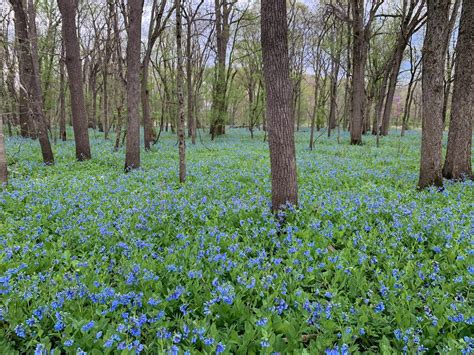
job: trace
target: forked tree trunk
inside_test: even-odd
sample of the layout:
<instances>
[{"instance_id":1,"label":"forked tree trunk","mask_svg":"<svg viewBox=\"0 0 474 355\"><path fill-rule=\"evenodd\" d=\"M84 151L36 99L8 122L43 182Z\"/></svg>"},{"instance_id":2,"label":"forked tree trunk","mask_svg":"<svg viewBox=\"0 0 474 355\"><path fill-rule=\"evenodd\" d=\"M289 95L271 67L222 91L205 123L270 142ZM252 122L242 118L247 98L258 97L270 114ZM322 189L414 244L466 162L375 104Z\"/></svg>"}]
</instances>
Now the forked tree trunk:
<instances>
[{"instance_id":1,"label":"forked tree trunk","mask_svg":"<svg viewBox=\"0 0 474 355\"><path fill-rule=\"evenodd\" d=\"M27 24L27 17L21 0L10 0L15 13L15 18L18 24L16 28L22 32L26 42L21 45L21 55L25 61L28 71L24 72L20 79L21 85L27 90L29 105L28 105L37 126L37 133L42 153L43 161L46 165L50 165L54 164L54 158L49 139L47 126L43 111L42 100L41 86L39 74L34 68L39 68L37 53L31 45Z\"/></svg>"},{"instance_id":2,"label":"forked tree trunk","mask_svg":"<svg viewBox=\"0 0 474 355\"><path fill-rule=\"evenodd\" d=\"M465 178L472 178L471 154L472 138L472 122L474 114L474 61L473 57L474 49L474 1L463 0L459 32L456 52L457 52L455 69L454 88L448 138L447 152L443 170L443 176L449 179L459 180Z\"/></svg>"},{"instance_id":3,"label":"forked tree trunk","mask_svg":"<svg viewBox=\"0 0 474 355\"><path fill-rule=\"evenodd\" d=\"M420 174L418 187L422 189L432 185L438 186L442 186L442 145L443 123L442 117L443 111L443 84L445 61L445 47L443 41L439 39L444 38L447 30L449 7L449 2L444 0L428 0L427 20L426 31L423 48L422 93L422 103L423 107L422 118L422 136L420 170Z\"/></svg>"},{"instance_id":4,"label":"forked tree trunk","mask_svg":"<svg viewBox=\"0 0 474 355\"><path fill-rule=\"evenodd\" d=\"M261 0L261 36L266 92L266 110L271 169L272 199L272 210L277 211L287 204L297 205L298 201L297 190L297 179L294 134L294 119L293 114L291 86L289 71L288 42L288 30L286 4L286 0Z\"/></svg>"},{"instance_id":5,"label":"forked tree trunk","mask_svg":"<svg viewBox=\"0 0 474 355\"><path fill-rule=\"evenodd\" d=\"M140 59L142 14L143 6L143 0L137 0L128 2L128 24L127 57L127 103L128 123L126 141L125 173L140 167L140 119L139 115L140 95Z\"/></svg>"},{"instance_id":6,"label":"forked tree trunk","mask_svg":"<svg viewBox=\"0 0 474 355\"><path fill-rule=\"evenodd\" d=\"M91 158L91 153L89 141L88 126L88 121L86 113L83 86L82 70L79 43L76 26L76 0L58 0L58 6L61 14L62 22L62 27L66 56L66 65L69 82L72 117L72 121L76 150L76 159L79 161L84 161Z\"/></svg>"},{"instance_id":7,"label":"forked tree trunk","mask_svg":"<svg viewBox=\"0 0 474 355\"><path fill-rule=\"evenodd\" d=\"M30 83L30 79L32 70L32 63L30 59L30 46L28 36L28 31L26 15L22 3L19 1L11 1L12 6L15 13L15 33L17 46L18 60L18 69L20 82L19 99L19 113L20 133L23 138L36 138L36 129L31 114L31 109L29 103L29 93L31 92Z\"/></svg>"}]
</instances>

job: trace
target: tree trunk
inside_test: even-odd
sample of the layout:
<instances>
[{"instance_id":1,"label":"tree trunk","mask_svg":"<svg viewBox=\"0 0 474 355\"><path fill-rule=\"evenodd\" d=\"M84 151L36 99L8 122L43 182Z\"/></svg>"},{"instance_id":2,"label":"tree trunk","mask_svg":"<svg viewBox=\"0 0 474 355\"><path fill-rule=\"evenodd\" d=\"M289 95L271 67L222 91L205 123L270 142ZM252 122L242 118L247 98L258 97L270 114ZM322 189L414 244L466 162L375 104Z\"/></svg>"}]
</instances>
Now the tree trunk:
<instances>
[{"instance_id":1,"label":"tree trunk","mask_svg":"<svg viewBox=\"0 0 474 355\"><path fill-rule=\"evenodd\" d=\"M339 73L340 67L341 52L340 43L336 42L336 38L332 38L334 42L331 47L331 54L332 58L331 69L330 94L330 108L328 126L328 137L330 137L331 131L336 128L337 122L337 112L336 114L337 106L337 90ZM336 53L334 53L334 46L338 47L335 49ZM339 37L342 39L342 36ZM335 57L332 56L335 55Z\"/></svg>"},{"instance_id":2,"label":"tree trunk","mask_svg":"<svg viewBox=\"0 0 474 355\"><path fill-rule=\"evenodd\" d=\"M266 108L268 135L270 154L272 189L272 210L277 211L287 204L298 205L297 187L296 158L294 136L294 119L293 114L291 85L289 73L288 40L288 30L286 4L286 0L261 0L261 36L266 92Z\"/></svg>"},{"instance_id":3,"label":"tree trunk","mask_svg":"<svg viewBox=\"0 0 474 355\"><path fill-rule=\"evenodd\" d=\"M352 92L351 101L351 112L352 116L351 127L351 145L362 145L362 127L364 114L365 92L365 77L366 49L364 25L364 0L355 0L352 9L354 26L353 24L353 47L352 51L353 55L352 61L353 67Z\"/></svg>"},{"instance_id":4,"label":"tree trunk","mask_svg":"<svg viewBox=\"0 0 474 355\"><path fill-rule=\"evenodd\" d=\"M30 45L32 41L28 33L27 20L26 14L21 0L10 0L15 13L15 18L17 22L17 29L23 33L25 43L22 43L20 56L22 56L27 65L24 67L28 69L20 78L21 85L27 90L28 94L29 105L37 127L37 133L43 157L43 161L46 165L50 165L54 164L54 158L49 139L47 126L43 111L42 100L41 86L39 74L36 70L39 66L37 53L34 49L35 47Z\"/></svg>"},{"instance_id":5,"label":"tree trunk","mask_svg":"<svg viewBox=\"0 0 474 355\"><path fill-rule=\"evenodd\" d=\"M443 169L443 176L448 179L459 180L465 178L472 178L471 156L472 136L472 123L474 112L474 61L473 57L474 49L474 1L463 1L456 53L456 58L453 99L452 98L451 118L449 128L447 151L446 158Z\"/></svg>"},{"instance_id":6,"label":"tree trunk","mask_svg":"<svg viewBox=\"0 0 474 355\"><path fill-rule=\"evenodd\" d=\"M60 111L59 116L59 120L60 136L62 141L67 141L66 126L66 114L65 91L65 68L64 45L62 42L61 49L61 56L59 66L60 87L59 91Z\"/></svg>"},{"instance_id":7,"label":"tree trunk","mask_svg":"<svg viewBox=\"0 0 474 355\"><path fill-rule=\"evenodd\" d=\"M140 59L141 37L141 30L143 3L142 0L128 2L128 25L127 56L127 104L128 124L126 142L125 172L140 168L140 119L139 115L140 95Z\"/></svg>"},{"instance_id":8,"label":"tree trunk","mask_svg":"<svg viewBox=\"0 0 474 355\"><path fill-rule=\"evenodd\" d=\"M215 0L216 28L216 44L217 48L216 63L216 80L214 84L212 105L211 112L211 125L210 129L211 139L213 139L217 136L225 134L225 125L227 118L227 72L226 67L227 51L227 47L229 39L229 15L234 2L230 2L221 0Z\"/></svg>"},{"instance_id":9,"label":"tree trunk","mask_svg":"<svg viewBox=\"0 0 474 355\"><path fill-rule=\"evenodd\" d=\"M150 58L147 53L143 61L142 72L141 92L142 110L143 117L144 135L144 144L145 150L150 150L155 138L154 136L153 123L150 112L150 108L148 84L148 78Z\"/></svg>"},{"instance_id":10,"label":"tree trunk","mask_svg":"<svg viewBox=\"0 0 474 355\"><path fill-rule=\"evenodd\" d=\"M5 186L8 182L8 175L7 164L6 155L5 144L3 128L3 115L0 115L0 187Z\"/></svg>"},{"instance_id":11,"label":"tree trunk","mask_svg":"<svg viewBox=\"0 0 474 355\"><path fill-rule=\"evenodd\" d=\"M407 95L405 103L404 112L402 120L401 136L405 136L405 132L408 128L408 122L411 110L411 108L413 101L413 96L414 87L416 87L415 83L413 82L413 78L409 81L409 86L407 91Z\"/></svg>"},{"instance_id":12,"label":"tree trunk","mask_svg":"<svg viewBox=\"0 0 474 355\"><path fill-rule=\"evenodd\" d=\"M394 98L400 69L406 44L404 42L403 46L398 47L395 53L394 58L394 63L390 73L387 95L385 102L385 107L383 113L381 128L381 135L386 136L388 135L390 127L390 122L393 103Z\"/></svg>"},{"instance_id":13,"label":"tree trunk","mask_svg":"<svg viewBox=\"0 0 474 355\"><path fill-rule=\"evenodd\" d=\"M26 15L22 3L17 0L11 1L15 14L15 33L17 45L19 78L21 86L19 92L19 110L20 132L21 136L25 138L36 138L36 130L33 119L30 114L32 110L29 104L29 94L31 91L30 85L32 69L32 65L30 53L30 45L28 37L28 31ZM21 6L21 10L17 9Z\"/></svg>"},{"instance_id":14,"label":"tree trunk","mask_svg":"<svg viewBox=\"0 0 474 355\"><path fill-rule=\"evenodd\" d=\"M88 126L88 121L86 113L83 87L83 83L81 62L79 42L77 35L76 22L76 1L72 0L58 0L58 5L62 19L62 26L66 55L66 65L69 82L73 129L76 148L76 159L79 161L84 161L91 158L91 153L89 141Z\"/></svg>"},{"instance_id":15,"label":"tree trunk","mask_svg":"<svg viewBox=\"0 0 474 355\"><path fill-rule=\"evenodd\" d=\"M175 0L176 22L177 62L177 88L178 110L178 135L179 157L179 179L180 183L184 183L186 179L185 145L185 133L184 100L183 89L184 75L183 66L182 43L182 28L181 5L181 0Z\"/></svg>"},{"instance_id":16,"label":"tree trunk","mask_svg":"<svg viewBox=\"0 0 474 355\"><path fill-rule=\"evenodd\" d=\"M193 96L192 66L191 38L192 20L188 20L187 26L186 49L186 71L187 93L187 113L188 137L192 139L192 144L195 145L195 138L196 134L195 129L195 121L193 117L193 113L194 109L193 105L194 101Z\"/></svg>"},{"instance_id":17,"label":"tree trunk","mask_svg":"<svg viewBox=\"0 0 474 355\"><path fill-rule=\"evenodd\" d=\"M442 120L443 104L443 86L445 55L444 43L440 39L444 38L447 30L449 6L449 2L442 0L428 0L427 20L426 31L423 48L422 93L422 103L423 107L422 118L422 136L420 170L420 174L418 186L422 189L432 185L439 186L443 185L442 176L441 162L442 156L442 144L443 124Z\"/></svg>"},{"instance_id":18,"label":"tree trunk","mask_svg":"<svg viewBox=\"0 0 474 355\"><path fill-rule=\"evenodd\" d=\"M309 146L310 150L313 150L314 142L314 131L316 123L318 111L318 104L319 98L318 100L319 90L319 81L320 77L319 76L320 72L316 72L315 75L314 97L314 105L311 119L310 140Z\"/></svg>"}]
</instances>

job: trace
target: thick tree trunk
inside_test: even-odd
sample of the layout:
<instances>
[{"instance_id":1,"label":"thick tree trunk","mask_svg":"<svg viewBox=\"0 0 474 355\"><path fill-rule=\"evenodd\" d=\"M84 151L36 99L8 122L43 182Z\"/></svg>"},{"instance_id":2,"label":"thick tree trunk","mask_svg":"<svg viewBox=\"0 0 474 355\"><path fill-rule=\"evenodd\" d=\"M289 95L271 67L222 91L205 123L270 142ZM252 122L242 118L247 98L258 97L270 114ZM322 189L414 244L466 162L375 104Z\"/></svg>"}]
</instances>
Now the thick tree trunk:
<instances>
[{"instance_id":1,"label":"thick tree trunk","mask_svg":"<svg viewBox=\"0 0 474 355\"><path fill-rule=\"evenodd\" d=\"M183 64L182 41L182 27L181 4L181 0L175 0L176 16L176 31L177 53L177 88L178 110L178 129L179 163L179 179L180 183L184 183L186 179L185 143L185 133L184 100L183 89L184 77Z\"/></svg>"},{"instance_id":2,"label":"thick tree trunk","mask_svg":"<svg viewBox=\"0 0 474 355\"><path fill-rule=\"evenodd\" d=\"M353 47L352 54L353 74L352 85L351 108L352 119L351 124L351 145L362 145L362 127L364 114L365 92L365 80L366 48L364 28L364 0L355 0L352 9L354 26L353 24Z\"/></svg>"},{"instance_id":3,"label":"thick tree trunk","mask_svg":"<svg viewBox=\"0 0 474 355\"><path fill-rule=\"evenodd\" d=\"M59 76L60 80L59 97L60 109L59 116L59 120L60 136L62 141L67 141L66 126L66 109L65 104L66 106L65 99L65 67L64 46L62 43L61 48L61 56L59 66Z\"/></svg>"},{"instance_id":4,"label":"thick tree trunk","mask_svg":"<svg viewBox=\"0 0 474 355\"><path fill-rule=\"evenodd\" d=\"M229 14L234 3L221 0L215 0L216 28L216 44L217 48L216 65L216 80L214 84L211 114L211 125L210 129L211 139L213 139L217 136L225 134L225 126L227 119L227 73L226 69L227 49L229 38Z\"/></svg>"},{"instance_id":5,"label":"thick tree trunk","mask_svg":"<svg viewBox=\"0 0 474 355\"><path fill-rule=\"evenodd\" d=\"M21 86L19 92L19 110L20 132L21 136L25 138L36 138L36 128L31 113L32 110L29 104L29 94L32 90L29 86L31 81L32 65L30 53L30 45L28 35L26 14L21 1L16 0L11 2L15 13L15 33L17 45L19 77ZM19 6L22 10L17 10ZM22 15L19 11L23 13Z\"/></svg>"},{"instance_id":6,"label":"thick tree trunk","mask_svg":"<svg viewBox=\"0 0 474 355\"><path fill-rule=\"evenodd\" d=\"M0 115L0 187L4 186L6 185L8 181L8 177L7 162L6 157L5 142L3 128L3 117L4 116Z\"/></svg>"},{"instance_id":7,"label":"thick tree trunk","mask_svg":"<svg viewBox=\"0 0 474 355\"><path fill-rule=\"evenodd\" d=\"M272 183L272 210L277 211L287 204L298 205L297 184L296 159L294 136L294 122L292 102L291 85L289 73L288 40L288 27L286 15L286 0L261 0L261 35L264 70L264 76L267 96L266 107Z\"/></svg>"},{"instance_id":8,"label":"thick tree trunk","mask_svg":"<svg viewBox=\"0 0 474 355\"><path fill-rule=\"evenodd\" d=\"M127 60L127 102L128 124L126 142L125 172L140 168L140 119L139 115L140 95L140 59L141 37L141 26L142 20L143 0L137 0L128 2L128 21Z\"/></svg>"},{"instance_id":9,"label":"thick tree trunk","mask_svg":"<svg viewBox=\"0 0 474 355\"><path fill-rule=\"evenodd\" d=\"M471 154L472 138L472 123L474 112L474 61L473 57L474 49L474 1L464 0L462 8L459 33L458 37L453 96L448 138L447 152L443 170L443 176L449 179L459 180L465 178L472 178Z\"/></svg>"},{"instance_id":10,"label":"thick tree trunk","mask_svg":"<svg viewBox=\"0 0 474 355\"><path fill-rule=\"evenodd\" d=\"M88 126L88 121L86 113L84 96L82 71L79 42L77 35L76 22L76 1L72 0L58 0L58 5L62 19L62 26L66 55L66 65L69 82L73 128L76 150L76 159L79 161L84 161L91 158L91 153L89 141Z\"/></svg>"},{"instance_id":11,"label":"thick tree trunk","mask_svg":"<svg viewBox=\"0 0 474 355\"><path fill-rule=\"evenodd\" d=\"M46 165L50 165L54 164L54 158L49 139L47 126L43 111L41 87L39 73L35 68L39 68L37 51L29 44L32 42L29 36L27 24L27 17L21 0L10 0L15 13L15 18L18 23L17 29L22 32L26 42L21 44L21 55L25 61L27 70L20 78L21 85L27 90L29 103L29 108L31 109L32 115L37 126L37 133L42 153L43 161Z\"/></svg>"},{"instance_id":12,"label":"thick tree trunk","mask_svg":"<svg viewBox=\"0 0 474 355\"><path fill-rule=\"evenodd\" d=\"M423 48L422 93L422 103L423 107L422 118L422 136L420 170L420 174L418 186L422 189L432 185L439 186L443 185L442 176L441 162L442 156L442 144L443 124L442 120L443 104L443 84L445 57L445 47L443 41L439 39L444 38L447 30L449 7L449 2L444 0L428 0L428 10L426 32Z\"/></svg>"}]
</instances>

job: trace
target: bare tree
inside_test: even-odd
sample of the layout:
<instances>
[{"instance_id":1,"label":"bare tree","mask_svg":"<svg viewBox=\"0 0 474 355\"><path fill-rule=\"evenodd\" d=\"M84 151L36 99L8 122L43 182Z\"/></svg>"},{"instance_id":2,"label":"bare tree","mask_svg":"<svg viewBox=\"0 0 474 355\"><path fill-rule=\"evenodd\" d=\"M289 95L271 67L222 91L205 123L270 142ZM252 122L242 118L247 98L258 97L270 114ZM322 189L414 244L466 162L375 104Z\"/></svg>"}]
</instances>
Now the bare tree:
<instances>
[{"instance_id":1,"label":"bare tree","mask_svg":"<svg viewBox=\"0 0 474 355\"><path fill-rule=\"evenodd\" d=\"M147 44L144 57L142 63L141 95L144 131L144 144L145 150L149 150L155 139L155 135L153 126L153 122L151 118L150 109L149 91L148 86L149 69L152 51L155 43L163 30L172 11L169 11L165 18L164 15L167 2L166 0L161 0L158 5L158 0L153 0L150 20L148 32Z\"/></svg>"},{"instance_id":2,"label":"bare tree","mask_svg":"<svg viewBox=\"0 0 474 355\"><path fill-rule=\"evenodd\" d=\"M294 118L293 114L291 85L289 73L288 40L288 27L286 15L286 0L261 0L261 36L265 85L266 89L266 110L270 156L272 183L272 210L276 211L288 204L297 205L298 201L297 184L296 159L294 136Z\"/></svg>"},{"instance_id":3,"label":"bare tree","mask_svg":"<svg viewBox=\"0 0 474 355\"><path fill-rule=\"evenodd\" d=\"M428 9L426 31L423 48L422 89L423 112L422 113L422 136L420 170L420 174L418 186L422 189L432 185L439 186L443 185L442 176L441 161L442 157L443 111L443 85L445 57L445 47L444 42L440 39L444 38L448 30L449 10L449 2L444 0L428 0Z\"/></svg>"},{"instance_id":4,"label":"bare tree","mask_svg":"<svg viewBox=\"0 0 474 355\"><path fill-rule=\"evenodd\" d=\"M127 87L127 101L128 123L126 142L126 147L125 170L127 172L140 167L140 119L139 115L140 93L140 58L141 36L141 29L143 5L143 0L137 0L127 2L128 13L127 34L128 32L127 49L127 75L126 79Z\"/></svg>"},{"instance_id":5,"label":"bare tree","mask_svg":"<svg viewBox=\"0 0 474 355\"><path fill-rule=\"evenodd\" d=\"M387 135L390 127L390 122L393 103L399 74L405 50L411 37L420 27L420 25L424 23L426 16L426 12L424 11L426 0L403 0L401 7L401 11L399 15L401 20L396 42L390 62L390 72L385 74L389 77L388 89L385 102L385 106L383 114L381 132L382 135Z\"/></svg>"},{"instance_id":6,"label":"bare tree","mask_svg":"<svg viewBox=\"0 0 474 355\"><path fill-rule=\"evenodd\" d=\"M62 27L66 57L66 66L68 75L71 101L72 120L76 150L76 159L79 161L84 161L91 158L91 154L88 130L88 121L86 113L83 86L83 81L79 42L77 34L76 21L77 2L74 0L58 0L58 5L62 19Z\"/></svg>"},{"instance_id":7,"label":"bare tree","mask_svg":"<svg viewBox=\"0 0 474 355\"><path fill-rule=\"evenodd\" d=\"M474 61L473 57L474 49L474 1L463 0L462 8L456 53L456 65L454 83L454 88L448 138L446 158L443 169L443 176L449 179L453 179L457 180L472 177L471 157L472 135L472 123L474 112Z\"/></svg>"}]
</instances>

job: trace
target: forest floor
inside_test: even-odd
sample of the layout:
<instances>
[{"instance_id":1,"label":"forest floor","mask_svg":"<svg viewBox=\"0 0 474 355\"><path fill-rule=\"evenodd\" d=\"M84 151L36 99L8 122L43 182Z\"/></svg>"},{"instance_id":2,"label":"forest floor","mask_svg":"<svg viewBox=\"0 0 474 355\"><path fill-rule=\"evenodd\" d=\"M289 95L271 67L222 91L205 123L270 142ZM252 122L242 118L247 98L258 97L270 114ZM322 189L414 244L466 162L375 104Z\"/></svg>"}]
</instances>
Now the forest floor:
<instances>
[{"instance_id":1,"label":"forest floor","mask_svg":"<svg viewBox=\"0 0 474 355\"><path fill-rule=\"evenodd\" d=\"M178 185L178 150L175 136L166 133L150 153L142 153L142 170L123 174L124 150L113 152L113 141L104 141L98 132L92 140L93 161L75 163L73 141L55 143L56 166L43 167L37 143L14 138L6 140L10 170L10 186L0 196L0 354L53 352L100 354L105 352L184 353L281 354L370 352L377 353L467 353L474 350L473 327L473 182L446 183L444 191L417 191L420 137L418 132L409 132L403 139L394 135L381 140L381 148L375 148L375 138L367 136L365 146L349 146L347 134L342 135L340 144L324 135L317 139L315 150L307 149L309 133L297 133L300 208L286 213L287 224L281 228L269 211L270 192L268 150L260 131L253 141L244 130L230 130L228 135L211 142L203 133L204 145L187 146L187 184Z\"/></svg>"}]
</instances>

